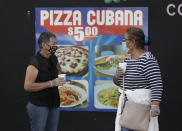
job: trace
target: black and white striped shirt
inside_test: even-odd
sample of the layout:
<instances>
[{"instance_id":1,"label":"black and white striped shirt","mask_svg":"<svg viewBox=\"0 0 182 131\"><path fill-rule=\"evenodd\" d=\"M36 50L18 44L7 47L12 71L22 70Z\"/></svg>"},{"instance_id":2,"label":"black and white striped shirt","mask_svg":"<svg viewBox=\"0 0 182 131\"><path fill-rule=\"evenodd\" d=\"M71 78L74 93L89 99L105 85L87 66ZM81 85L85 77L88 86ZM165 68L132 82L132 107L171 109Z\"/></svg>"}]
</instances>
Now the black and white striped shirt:
<instances>
[{"instance_id":1,"label":"black and white striped shirt","mask_svg":"<svg viewBox=\"0 0 182 131\"><path fill-rule=\"evenodd\" d=\"M131 57L129 56L125 58L124 62L128 63L127 64L125 76L125 89L151 89L152 96L151 99L153 101L158 100L156 101L161 101L162 94L163 88L162 80L161 78L161 74L158 63L154 56L153 56L151 52L146 52L146 53L141 55L139 58L135 59L131 59ZM121 76L118 80L120 84L120 88L122 88L122 78Z\"/></svg>"}]
</instances>

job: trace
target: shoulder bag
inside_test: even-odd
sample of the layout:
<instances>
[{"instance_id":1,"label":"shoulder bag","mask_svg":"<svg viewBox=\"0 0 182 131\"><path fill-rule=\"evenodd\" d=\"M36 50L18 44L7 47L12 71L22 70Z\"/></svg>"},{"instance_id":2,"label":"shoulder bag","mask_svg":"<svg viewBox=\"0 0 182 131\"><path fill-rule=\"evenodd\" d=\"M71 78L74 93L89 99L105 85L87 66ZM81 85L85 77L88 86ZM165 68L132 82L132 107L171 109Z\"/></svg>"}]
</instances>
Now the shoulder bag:
<instances>
[{"instance_id":1,"label":"shoulder bag","mask_svg":"<svg viewBox=\"0 0 182 131\"><path fill-rule=\"evenodd\" d=\"M140 131L147 131L149 126L150 116L150 105L140 104L141 103L136 103L127 99L127 96L125 92L124 81L124 74L123 76L123 90L124 102L125 100L123 109L121 113L120 123L122 127L135 130Z\"/></svg>"}]
</instances>

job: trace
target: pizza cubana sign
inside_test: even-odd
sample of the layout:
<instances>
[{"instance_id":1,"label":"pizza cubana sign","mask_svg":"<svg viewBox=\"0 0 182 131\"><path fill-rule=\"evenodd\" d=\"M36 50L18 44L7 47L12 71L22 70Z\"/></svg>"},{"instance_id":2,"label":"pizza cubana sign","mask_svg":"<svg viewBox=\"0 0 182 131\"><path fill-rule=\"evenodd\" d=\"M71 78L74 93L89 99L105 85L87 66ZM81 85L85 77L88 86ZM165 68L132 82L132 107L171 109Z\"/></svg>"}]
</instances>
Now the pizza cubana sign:
<instances>
[{"instance_id":1,"label":"pizza cubana sign","mask_svg":"<svg viewBox=\"0 0 182 131\"><path fill-rule=\"evenodd\" d=\"M128 26L136 26L140 27L143 26L143 11L139 9L134 10L126 9L119 9L119 8L115 10L109 9L91 9L87 10L85 7L86 11L82 13L82 11L78 9L68 9L65 8L61 9L54 9L46 10L44 9L40 10L40 25L44 28L54 33L68 34L71 37L77 42L80 43L84 41L85 40L92 40L101 34L110 34L117 35L125 33L121 30L125 30Z\"/></svg>"},{"instance_id":2,"label":"pizza cubana sign","mask_svg":"<svg viewBox=\"0 0 182 131\"><path fill-rule=\"evenodd\" d=\"M56 55L63 74L66 74L67 83L63 87L58 87L61 101L60 106L60 110L79 111L104 111L115 112L118 105L118 91L119 87L113 83L112 78L116 71L116 69L120 62L128 55L122 43L123 38L127 28L133 26L141 28L147 37L148 33L148 8L146 7L83 7L84 8L78 7L73 8L36 8L36 17L35 21L36 37L36 52L39 52L38 38L42 32L50 32L56 35L58 48L55 54Z\"/></svg>"}]
</instances>

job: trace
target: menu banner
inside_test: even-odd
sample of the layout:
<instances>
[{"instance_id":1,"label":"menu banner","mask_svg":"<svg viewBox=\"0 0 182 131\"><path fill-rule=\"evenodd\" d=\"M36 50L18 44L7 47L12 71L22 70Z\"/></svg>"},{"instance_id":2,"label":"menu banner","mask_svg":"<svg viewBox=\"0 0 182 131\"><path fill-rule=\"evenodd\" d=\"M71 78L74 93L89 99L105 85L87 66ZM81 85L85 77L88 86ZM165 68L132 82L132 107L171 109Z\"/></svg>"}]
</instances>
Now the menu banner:
<instances>
[{"instance_id":1,"label":"menu banner","mask_svg":"<svg viewBox=\"0 0 182 131\"><path fill-rule=\"evenodd\" d=\"M132 26L141 28L144 32L147 37L148 35L148 7L101 7L97 8L93 7L87 7L79 8L73 7L75 8L36 8L36 53L39 49L38 42L38 36L43 32L48 31L56 35L57 41L58 49L55 54L62 70L63 74L66 74L67 83L63 86L59 88L59 92L61 100L60 105L60 110L83 111L116 111L118 104L118 87L113 83L112 78L116 71L118 64L128 55L126 49L122 43L122 39L123 39L127 28Z\"/></svg>"}]
</instances>

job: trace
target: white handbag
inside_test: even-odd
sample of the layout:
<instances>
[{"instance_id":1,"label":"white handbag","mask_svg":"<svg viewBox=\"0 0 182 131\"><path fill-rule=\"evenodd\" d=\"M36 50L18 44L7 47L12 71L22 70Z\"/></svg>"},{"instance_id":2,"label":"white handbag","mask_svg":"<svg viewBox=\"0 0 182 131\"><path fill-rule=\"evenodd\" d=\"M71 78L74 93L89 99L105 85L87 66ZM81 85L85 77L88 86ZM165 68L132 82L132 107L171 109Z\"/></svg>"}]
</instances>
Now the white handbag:
<instances>
[{"instance_id":1,"label":"white handbag","mask_svg":"<svg viewBox=\"0 0 182 131\"><path fill-rule=\"evenodd\" d=\"M124 81L124 74L123 76L123 90L124 102L124 106L122 112L121 111L120 123L122 127L135 130L140 131L147 131L149 126L150 118L150 105L142 104L127 100L127 97L125 92Z\"/></svg>"}]
</instances>

